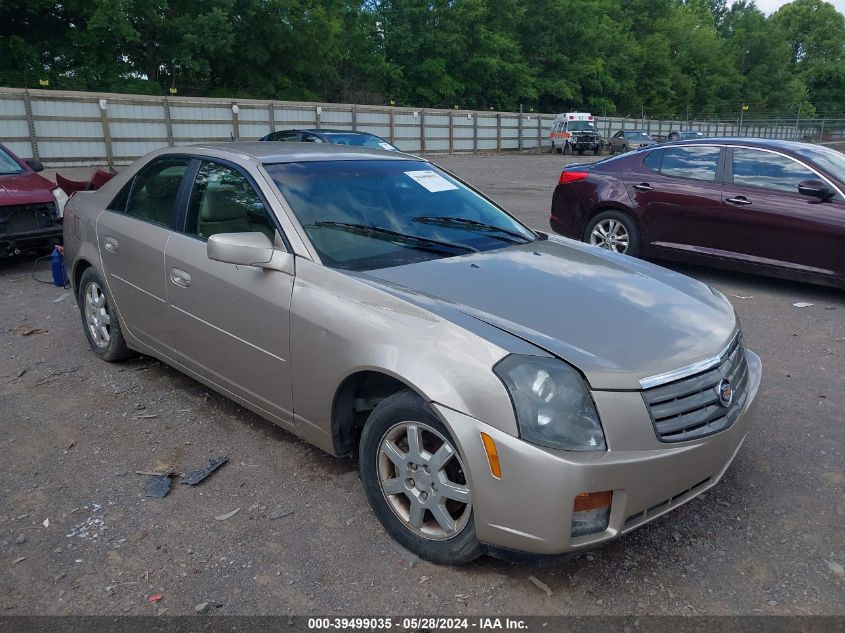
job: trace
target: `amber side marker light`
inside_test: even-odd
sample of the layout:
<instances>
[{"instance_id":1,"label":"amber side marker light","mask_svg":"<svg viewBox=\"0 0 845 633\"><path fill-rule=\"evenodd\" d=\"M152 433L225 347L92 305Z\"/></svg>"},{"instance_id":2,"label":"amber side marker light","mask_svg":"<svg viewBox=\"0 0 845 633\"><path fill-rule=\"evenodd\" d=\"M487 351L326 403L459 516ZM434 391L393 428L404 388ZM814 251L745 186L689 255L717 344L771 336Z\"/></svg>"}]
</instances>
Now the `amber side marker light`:
<instances>
[{"instance_id":1,"label":"amber side marker light","mask_svg":"<svg viewBox=\"0 0 845 633\"><path fill-rule=\"evenodd\" d=\"M571 537L583 536L602 532L607 529L612 499L612 491L601 491L603 492L582 493L577 495L574 501L571 531Z\"/></svg>"},{"instance_id":2,"label":"amber side marker light","mask_svg":"<svg viewBox=\"0 0 845 633\"><path fill-rule=\"evenodd\" d=\"M491 473L496 479L501 479L501 468L497 449L494 440L487 433L482 432L480 433L487 457Z\"/></svg>"}]
</instances>

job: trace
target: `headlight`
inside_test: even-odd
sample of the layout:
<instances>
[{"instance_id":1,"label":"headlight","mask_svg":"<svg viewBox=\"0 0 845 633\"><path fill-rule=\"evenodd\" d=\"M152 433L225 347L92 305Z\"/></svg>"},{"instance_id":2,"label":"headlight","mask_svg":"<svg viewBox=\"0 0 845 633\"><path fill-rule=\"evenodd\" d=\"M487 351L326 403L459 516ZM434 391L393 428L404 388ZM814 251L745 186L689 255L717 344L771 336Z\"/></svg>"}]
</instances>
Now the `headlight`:
<instances>
[{"instance_id":1,"label":"headlight","mask_svg":"<svg viewBox=\"0 0 845 633\"><path fill-rule=\"evenodd\" d=\"M495 365L494 371L507 387L513 403L521 437L528 442L552 448L576 451L606 450L606 443L596 409L583 378L574 368L559 360L551 358L516 355L510 355Z\"/></svg>"},{"instance_id":2,"label":"headlight","mask_svg":"<svg viewBox=\"0 0 845 633\"><path fill-rule=\"evenodd\" d=\"M69 197L61 188L58 187L52 190L52 194L56 205L56 218L63 218L64 210Z\"/></svg>"}]
</instances>

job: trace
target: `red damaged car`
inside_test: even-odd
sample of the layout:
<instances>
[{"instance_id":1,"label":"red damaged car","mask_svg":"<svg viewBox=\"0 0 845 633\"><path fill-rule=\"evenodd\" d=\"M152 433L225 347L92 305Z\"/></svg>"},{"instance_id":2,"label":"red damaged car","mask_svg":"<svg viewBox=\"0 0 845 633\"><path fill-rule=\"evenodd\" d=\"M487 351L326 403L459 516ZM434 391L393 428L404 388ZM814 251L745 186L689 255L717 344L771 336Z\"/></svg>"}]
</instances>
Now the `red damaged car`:
<instances>
[{"instance_id":1,"label":"red damaged car","mask_svg":"<svg viewBox=\"0 0 845 633\"><path fill-rule=\"evenodd\" d=\"M743 138L713 138L660 144L590 164L567 165L554 192L550 222L554 232L604 248L634 256L703 264L841 287L845 287L845 156L831 148L796 142Z\"/></svg>"},{"instance_id":2,"label":"red damaged car","mask_svg":"<svg viewBox=\"0 0 845 633\"><path fill-rule=\"evenodd\" d=\"M25 161L0 144L0 258L35 250L47 250L60 243L62 236L62 216L68 197L66 193L48 180L36 173L44 168L38 161Z\"/></svg>"}]
</instances>

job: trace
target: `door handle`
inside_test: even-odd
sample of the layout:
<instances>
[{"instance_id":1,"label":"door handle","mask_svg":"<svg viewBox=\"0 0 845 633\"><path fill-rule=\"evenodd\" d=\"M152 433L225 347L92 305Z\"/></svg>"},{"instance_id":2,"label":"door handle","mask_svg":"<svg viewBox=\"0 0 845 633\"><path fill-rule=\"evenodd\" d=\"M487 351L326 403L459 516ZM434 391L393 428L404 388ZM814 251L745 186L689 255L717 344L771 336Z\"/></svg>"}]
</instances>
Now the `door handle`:
<instances>
[{"instance_id":1,"label":"door handle","mask_svg":"<svg viewBox=\"0 0 845 633\"><path fill-rule=\"evenodd\" d=\"M104 239L104 246L106 250L113 253L117 253L119 249L119 245L118 241L114 238L110 236L106 236Z\"/></svg>"},{"instance_id":2,"label":"door handle","mask_svg":"<svg viewBox=\"0 0 845 633\"><path fill-rule=\"evenodd\" d=\"M191 283L191 278L190 274L185 271L178 268L171 268L170 275L171 280L174 284L185 288L190 287Z\"/></svg>"},{"instance_id":3,"label":"door handle","mask_svg":"<svg viewBox=\"0 0 845 633\"><path fill-rule=\"evenodd\" d=\"M740 206L749 205L753 203L744 196L736 196L727 199L726 201L732 204Z\"/></svg>"},{"instance_id":4,"label":"door handle","mask_svg":"<svg viewBox=\"0 0 845 633\"><path fill-rule=\"evenodd\" d=\"M641 191L652 191L654 188L647 183L644 182L639 184L633 185L633 188L638 190Z\"/></svg>"}]
</instances>

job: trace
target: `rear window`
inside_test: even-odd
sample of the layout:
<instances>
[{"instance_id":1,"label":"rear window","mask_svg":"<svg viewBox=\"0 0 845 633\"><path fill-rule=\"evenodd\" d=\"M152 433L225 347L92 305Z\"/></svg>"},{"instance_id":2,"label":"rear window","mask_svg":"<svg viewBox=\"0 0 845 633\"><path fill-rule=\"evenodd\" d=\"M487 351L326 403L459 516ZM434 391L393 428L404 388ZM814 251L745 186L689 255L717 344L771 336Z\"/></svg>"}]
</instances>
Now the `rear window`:
<instances>
[{"instance_id":1,"label":"rear window","mask_svg":"<svg viewBox=\"0 0 845 633\"><path fill-rule=\"evenodd\" d=\"M710 182L715 181L720 153L720 148L716 147L676 147L663 150L663 157L660 168L660 173L667 176L685 178Z\"/></svg>"}]
</instances>

